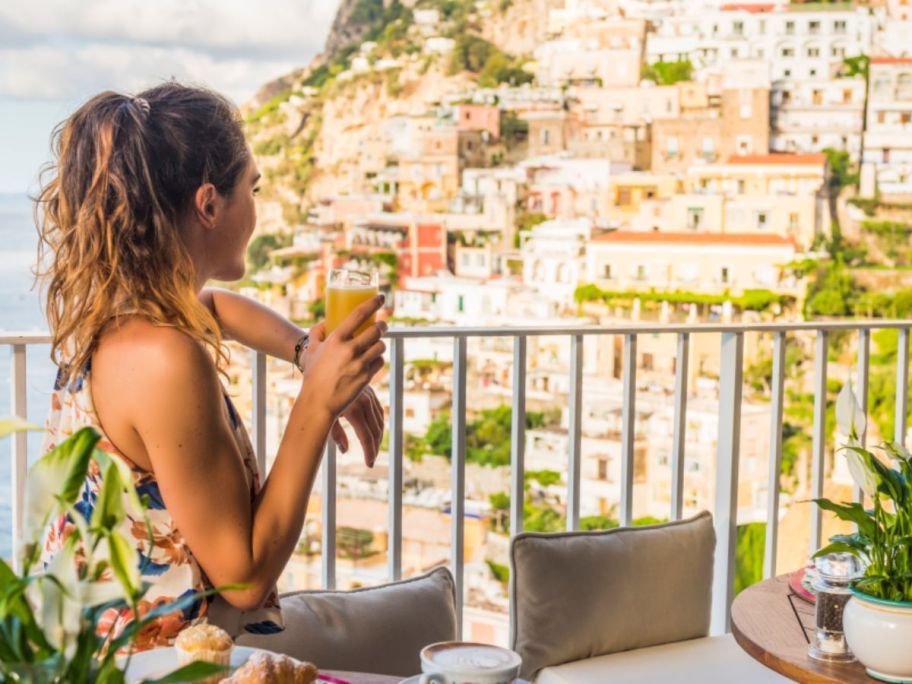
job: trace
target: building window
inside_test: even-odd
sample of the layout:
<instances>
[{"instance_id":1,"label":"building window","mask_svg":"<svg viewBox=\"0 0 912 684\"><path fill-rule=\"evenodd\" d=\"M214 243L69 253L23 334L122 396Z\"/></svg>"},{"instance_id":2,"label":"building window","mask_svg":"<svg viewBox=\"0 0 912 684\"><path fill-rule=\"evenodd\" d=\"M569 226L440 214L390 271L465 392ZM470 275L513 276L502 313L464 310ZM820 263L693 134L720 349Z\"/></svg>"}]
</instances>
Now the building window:
<instances>
[{"instance_id":1,"label":"building window","mask_svg":"<svg viewBox=\"0 0 912 684\"><path fill-rule=\"evenodd\" d=\"M744 194L745 192L745 188L746 184L744 180L743 179L739 179L738 181L737 179L737 194Z\"/></svg>"},{"instance_id":2,"label":"building window","mask_svg":"<svg viewBox=\"0 0 912 684\"><path fill-rule=\"evenodd\" d=\"M912 100L912 73L906 73L908 72L899 74L897 81L896 93L895 97L897 100L904 101Z\"/></svg>"},{"instance_id":3,"label":"building window","mask_svg":"<svg viewBox=\"0 0 912 684\"><path fill-rule=\"evenodd\" d=\"M743 35L744 31L744 21L734 21L733 24L733 31L735 35Z\"/></svg>"},{"instance_id":4,"label":"building window","mask_svg":"<svg viewBox=\"0 0 912 684\"><path fill-rule=\"evenodd\" d=\"M703 227L703 223L704 211L702 207L692 207L688 209L687 226L690 230L701 230Z\"/></svg>"},{"instance_id":5,"label":"building window","mask_svg":"<svg viewBox=\"0 0 912 684\"><path fill-rule=\"evenodd\" d=\"M714 142L714 138L710 136L706 136L703 138L702 149L702 155L707 161L711 161L715 156Z\"/></svg>"},{"instance_id":6,"label":"building window","mask_svg":"<svg viewBox=\"0 0 912 684\"><path fill-rule=\"evenodd\" d=\"M847 27L847 22L844 20L835 20L833 27L834 33L841 34L846 33Z\"/></svg>"},{"instance_id":7,"label":"building window","mask_svg":"<svg viewBox=\"0 0 912 684\"><path fill-rule=\"evenodd\" d=\"M811 35L817 35L820 33L821 23L820 21L810 21L808 27L808 33Z\"/></svg>"},{"instance_id":8,"label":"building window","mask_svg":"<svg viewBox=\"0 0 912 684\"><path fill-rule=\"evenodd\" d=\"M542 132L542 143L545 147L546 146L550 144L550 130L545 128Z\"/></svg>"},{"instance_id":9,"label":"building window","mask_svg":"<svg viewBox=\"0 0 912 684\"><path fill-rule=\"evenodd\" d=\"M791 76L791 70L789 69L784 69L783 72L783 78L790 78Z\"/></svg>"},{"instance_id":10,"label":"building window","mask_svg":"<svg viewBox=\"0 0 912 684\"><path fill-rule=\"evenodd\" d=\"M674 158L678 156L679 150L679 142L677 136L670 136L666 138L666 154L668 158Z\"/></svg>"},{"instance_id":11,"label":"building window","mask_svg":"<svg viewBox=\"0 0 912 684\"><path fill-rule=\"evenodd\" d=\"M654 355L651 353L643 353L641 359L641 369L648 371L654 371Z\"/></svg>"},{"instance_id":12,"label":"building window","mask_svg":"<svg viewBox=\"0 0 912 684\"><path fill-rule=\"evenodd\" d=\"M791 212L789 215L789 233L795 234L798 232L800 219L800 214L796 212Z\"/></svg>"},{"instance_id":13,"label":"building window","mask_svg":"<svg viewBox=\"0 0 912 684\"><path fill-rule=\"evenodd\" d=\"M646 267L643 265L638 265L636 269L636 281L646 281Z\"/></svg>"},{"instance_id":14,"label":"building window","mask_svg":"<svg viewBox=\"0 0 912 684\"><path fill-rule=\"evenodd\" d=\"M752 153L752 138L748 135L742 135L737 137L737 150L738 155L743 156L748 155Z\"/></svg>"},{"instance_id":15,"label":"building window","mask_svg":"<svg viewBox=\"0 0 912 684\"><path fill-rule=\"evenodd\" d=\"M737 47L734 47L730 49L730 57L733 58L738 58L739 56L739 51Z\"/></svg>"},{"instance_id":16,"label":"building window","mask_svg":"<svg viewBox=\"0 0 912 684\"><path fill-rule=\"evenodd\" d=\"M786 21L785 26L785 33L788 35L793 35L795 32L795 22L790 20L791 21Z\"/></svg>"},{"instance_id":17,"label":"building window","mask_svg":"<svg viewBox=\"0 0 912 684\"><path fill-rule=\"evenodd\" d=\"M912 114L908 112L902 112L900 115L900 120L903 125L911 123L910 122L910 118L912 118Z\"/></svg>"},{"instance_id":18,"label":"building window","mask_svg":"<svg viewBox=\"0 0 912 684\"><path fill-rule=\"evenodd\" d=\"M884 124L886 120L886 113L883 111L879 111L877 114L877 123L880 124Z\"/></svg>"},{"instance_id":19,"label":"building window","mask_svg":"<svg viewBox=\"0 0 912 684\"><path fill-rule=\"evenodd\" d=\"M414 408L409 407L404 409L404 417L407 418L414 418L415 416L415 412Z\"/></svg>"},{"instance_id":20,"label":"building window","mask_svg":"<svg viewBox=\"0 0 912 684\"><path fill-rule=\"evenodd\" d=\"M815 105L819 105L823 104L823 91L819 89L814 89L812 92L812 103Z\"/></svg>"},{"instance_id":21,"label":"building window","mask_svg":"<svg viewBox=\"0 0 912 684\"><path fill-rule=\"evenodd\" d=\"M815 78L817 75L817 70L815 69L810 69L809 72L809 77L811 78Z\"/></svg>"},{"instance_id":22,"label":"building window","mask_svg":"<svg viewBox=\"0 0 912 684\"><path fill-rule=\"evenodd\" d=\"M820 56L820 48L816 46L811 46L807 48L806 53L807 57L812 58L816 58Z\"/></svg>"},{"instance_id":23,"label":"building window","mask_svg":"<svg viewBox=\"0 0 912 684\"><path fill-rule=\"evenodd\" d=\"M853 93L851 89L844 89L842 95L842 102L846 104L851 103L853 98Z\"/></svg>"},{"instance_id":24,"label":"building window","mask_svg":"<svg viewBox=\"0 0 912 684\"><path fill-rule=\"evenodd\" d=\"M834 57L841 58L845 56L846 51L844 46L834 45L831 49L831 55Z\"/></svg>"},{"instance_id":25,"label":"building window","mask_svg":"<svg viewBox=\"0 0 912 684\"><path fill-rule=\"evenodd\" d=\"M464 296L462 295L458 295L457 309L460 313L464 312Z\"/></svg>"},{"instance_id":26,"label":"building window","mask_svg":"<svg viewBox=\"0 0 912 684\"><path fill-rule=\"evenodd\" d=\"M780 56L784 58L791 58L795 56L795 51L793 47L789 46L786 46L780 49Z\"/></svg>"},{"instance_id":27,"label":"building window","mask_svg":"<svg viewBox=\"0 0 912 684\"><path fill-rule=\"evenodd\" d=\"M748 89L741 89L739 92L740 115L742 119L750 119L752 116L752 91Z\"/></svg>"},{"instance_id":28,"label":"building window","mask_svg":"<svg viewBox=\"0 0 912 684\"><path fill-rule=\"evenodd\" d=\"M768 226L768 213L764 211L756 213L756 220L757 230L765 230Z\"/></svg>"},{"instance_id":29,"label":"building window","mask_svg":"<svg viewBox=\"0 0 912 684\"><path fill-rule=\"evenodd\" d=\"M598 462L598 479L604 481L608 480L608 461L604 458L599 458L597 464Z\"/></svg>"},{"instance_id":30,"label":"building window","mask_svg":"<svg viewBox=\"0 0 912 684\"><path fill-rule=\"evenodd\" d=\"M612 277L612 269L610 264L605 264L603 267L603 278L605 279L609 279L609 281Z\"/></svg>"},{"instance_id":31,"label":"building window","mask_svg":"<svg viewBox=\"0 0 912 684\"><path fill-rule=\"evenodd\" d=\"M720 279L721 283L725 284L729 284L729 267L722 267L720 273Z\"/></svg>"},{"instance_id":32,"label":"building window","mask_svg":"<svg viewBox=\"0 0 912 684\"><path fill-rule=\"evenodd\" d=\"M620 206L627 206L631 204L631 192L629 188L619 188L617 196L617 204Z\"/></svg>"}]
</instances>

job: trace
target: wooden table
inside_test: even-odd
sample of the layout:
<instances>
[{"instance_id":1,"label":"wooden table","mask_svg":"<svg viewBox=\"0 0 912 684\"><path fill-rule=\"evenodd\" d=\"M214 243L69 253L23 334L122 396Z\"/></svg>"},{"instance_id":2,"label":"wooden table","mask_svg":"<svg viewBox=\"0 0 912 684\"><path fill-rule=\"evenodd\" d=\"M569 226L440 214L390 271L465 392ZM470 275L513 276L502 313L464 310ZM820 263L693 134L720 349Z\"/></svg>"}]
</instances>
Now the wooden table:
<instances>
[{"instance_id":1,"label":"wooden table","mask_svg":"<svg viewBox=\"0 0 912 684\"><path fill-rule=\"evenodd\" d=\"M808 655L808 641L814 628L814 606L792 594L791 603L787 574L751 586L736 597L732 607L732 632L739 645L754 658L767 667L795 681L810 684L850 684L861 682L868 684L878 681L869 677L860 663L831 664L811 659Z\"/></svg>"},{"instance_id":2,"label":"wooden table","mask_svg":"<svg viewBox=\"0 0 912 684\"><path fill-rule=\"evenodd\" d=\"M355 684L399 684L403 681L404 677L352 672L328 671L324 674Z\"/></svg>"}]
</instances>

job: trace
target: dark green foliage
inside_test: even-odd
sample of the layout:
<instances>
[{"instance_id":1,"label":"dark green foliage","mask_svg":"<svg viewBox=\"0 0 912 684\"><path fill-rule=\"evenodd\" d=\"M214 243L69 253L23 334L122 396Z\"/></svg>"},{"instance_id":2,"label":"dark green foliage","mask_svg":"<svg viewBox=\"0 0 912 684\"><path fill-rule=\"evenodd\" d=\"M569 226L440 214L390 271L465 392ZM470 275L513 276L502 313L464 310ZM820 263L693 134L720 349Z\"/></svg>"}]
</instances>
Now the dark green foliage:
<instances>
[{"instance_id":1,"label":"dark green foliage","mask_svg":"<svg viewBox=\"0 0 912 684\"><path fill-rule=\"evenodd\" d=\"M688 81L692 79L693 71L693 65L690 60L685 59L680 61L670 62L665 62L661 61L644 67L642 75L644 79L649 79L654 81L658 85L672 85L679 82Z\"/></svg>"},{"instance_id":2,"label":"dark green foliage","mask_svg":"<svg viewBox=\"0 0 912 684\"><path fill-rule=\"evenodd\" d=\"M625 291L613 291L603 290L594 284L580 286L575 293L575 300L579 303L597 301L601 301L607 304L629 302L638 299L643 302L688 303L702 305L720 305L727 301L739 308L745 310L765 311L774 305L786 305L792 303L793 299L786 295L780 295L766 289L746 290L742 296L734 296L727 294L715 295L682 291L666 292L655 291L641 292L633 290Z\"/></svg>"},{"instance_id":3,"label":"dark green foliage","mask_svg":"<svg viewBox=\"0 0 912 684\"><path fill-rule=\"evenodd\" d=\"M734 590L736 595L748 587L763 579L763 564L766 529L766 523L750 523L737 526L737 536L735 556L735 567Z\"/></svg>"},{"instance_id":4,"label":"dark green foliage","mask_svg":"<svg viewBox=\"0 0 912 684\"><path fill-rule=\"evenodd\" d=\"M248 248L247 258L251 268L254 272L258 271L264 267L269 263L270 256L273 250L290 246L292 243L292 236L280 234L262 234L253 239Z\"/></svg>"}]
</instances>

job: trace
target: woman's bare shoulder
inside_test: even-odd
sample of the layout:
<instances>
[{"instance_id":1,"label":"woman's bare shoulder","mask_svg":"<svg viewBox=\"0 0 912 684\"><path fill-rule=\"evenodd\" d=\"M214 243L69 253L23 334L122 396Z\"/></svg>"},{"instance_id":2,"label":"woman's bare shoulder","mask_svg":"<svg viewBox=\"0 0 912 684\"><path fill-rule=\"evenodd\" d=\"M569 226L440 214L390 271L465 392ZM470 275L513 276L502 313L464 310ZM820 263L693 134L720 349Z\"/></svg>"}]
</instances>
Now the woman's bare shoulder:
<instances>
[{"instance_id":1,"label":"woman's bare shoulder","mask_svg":"<svg viewBox=\"0 0 912 684\"><path fill-rule=\"evenodd\" d=\"M123 317L106 328L99 337L92 364L93 383L97 389L111 389L120 403L142 408L151 392L190 393L201 398L217 398L219 383L212 358L201 343L183 331L172 326L156 325L141 316Z\"/></svg>"}]
</instances>

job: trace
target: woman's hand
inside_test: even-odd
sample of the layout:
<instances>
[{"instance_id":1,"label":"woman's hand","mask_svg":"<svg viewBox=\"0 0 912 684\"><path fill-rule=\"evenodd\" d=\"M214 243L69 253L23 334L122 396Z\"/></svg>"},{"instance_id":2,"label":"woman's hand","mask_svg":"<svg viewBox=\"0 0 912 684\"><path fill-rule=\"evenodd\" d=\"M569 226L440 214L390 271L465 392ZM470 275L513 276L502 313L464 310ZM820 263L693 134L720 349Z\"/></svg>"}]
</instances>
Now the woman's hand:
<instances>
[{"instance_id":1,"label":"woman's hand","mask_svg":"<svg viewBox=\"0 0 912 684\"><path fill-rule=\"evenodd\" d=\"M377 457L384 432L384 413L381 405L372 388L368 385L351 404L342 415L351 424L360 443L364 454L365 464L369 467L373 467ZM338 420L333 426L331 434L334 440L343 452L347 452L349 445L348 436Z\"/></svg>"},{"instance_id":2,"label":"woman's hand","mask_svg":"<svg viewBox=\"0 0 912 684\"><path fill-rule=\"evenodd\" d=\"M314 326L310 332L310 341L304 363L302 390L307 392L308 401L316 402L316 407L325 409L335 419L345 414L366 388L373 377L383 366L383 357L386 347L380 338L387 329L386 323L381 322L371 325L360 335L354 336L355 332L375 314L383 304L384 298L380 295L359 305L332 334L326 336L324 322Z\"/></svg>"}]
</instances>

